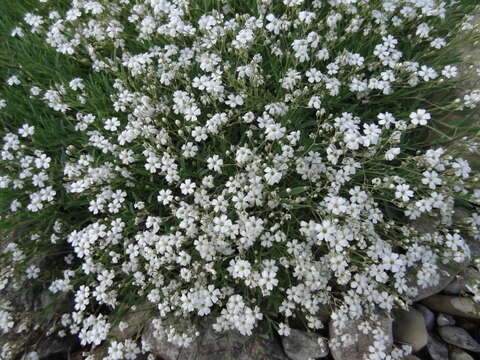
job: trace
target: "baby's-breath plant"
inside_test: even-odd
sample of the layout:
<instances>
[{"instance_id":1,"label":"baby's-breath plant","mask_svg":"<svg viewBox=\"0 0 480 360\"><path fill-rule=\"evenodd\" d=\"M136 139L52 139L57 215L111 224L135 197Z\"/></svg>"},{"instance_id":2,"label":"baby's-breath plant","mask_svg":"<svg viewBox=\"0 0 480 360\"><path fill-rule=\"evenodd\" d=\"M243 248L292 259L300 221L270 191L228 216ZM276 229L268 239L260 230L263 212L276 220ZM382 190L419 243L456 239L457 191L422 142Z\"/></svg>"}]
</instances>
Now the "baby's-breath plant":
<instances>
[{"instance_id":1,"label":"baby's-breath plant","mask_svg":"<svg viewBox=\"0 0 480 360\"><path fill-rule=\"evenodd\" d=\"M468 245L480 239L480 193L478 173L468 160L478 149L478 127L474 115L480 100L480 90L472 90L458 98L453 90L462 81L458 46L479 39L478 29L464 16L474 11L474 2L439 0L251 0L247 1L185 0L25 0L0 4L0 32L5 40L0 50L0 109L2 142L0 184L1 225L8 235L0 244L0 290L16 284L72 297L72 309L45 326L61 335L75 334L83 347L110 343L105 359L134 359L150 345L114 335L129 325L121 320L131 306L154 307L154 333L180 346L189 346L198 334L193 319L211 317L215 331L235 330L250 336L262 320L281 335L288 335L295 319L313 331L323 328L322 313L333 311L332 320L340 327L348 321L366 317L375 322L374 312L408 305L421 289L437 284L441 264L467 264L476 255ZM7 304L0 303L0 331L20 331ZM426 234L413 225L427 218L436 220L433 231ZM451 215L462 206L470 214L461 221ZM384 359L387 355L380 347L369 354L370 359ZM10 343L4 344L1 357L15 356ZM365 329L383 341L384 334L365 323ZM405 353L396 349L391 356L400 359ZM334 339L330 347L348 345Z\"/></svg>"}]
</instances>

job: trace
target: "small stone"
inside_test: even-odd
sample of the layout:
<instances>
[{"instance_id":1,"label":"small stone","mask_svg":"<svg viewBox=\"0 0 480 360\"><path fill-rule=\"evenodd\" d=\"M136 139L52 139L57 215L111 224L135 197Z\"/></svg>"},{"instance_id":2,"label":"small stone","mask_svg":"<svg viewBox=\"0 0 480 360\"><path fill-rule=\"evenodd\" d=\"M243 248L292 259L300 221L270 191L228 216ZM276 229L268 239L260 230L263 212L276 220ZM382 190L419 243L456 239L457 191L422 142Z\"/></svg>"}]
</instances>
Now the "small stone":
<instances>
[{"instance_id":1,"label":"small stone","mask_svg":"<svg viewBox=\"0 0 480 360\"><path fill-rule=\"evenodd\" d=\"M428 341L428 335L423 316L420 312L412 308L408 311L402 310L394 310L395 321L393 327L394 338L398 343L409 344L412 346L414 353L425 347Z\"/></svg>"},{"instance_id":2,"label":"small stone","mask_svg":"<svg viewBox=\"0 0 480 360\"><path fill-rule=\"evenodd\" d=\"M443 326L438 329L438 331L443 340L448 343L459 347L466 350L474 352L480 352L480 344L474 339L470 335L467 331L461 328L452 326Z\"/></svg>"},{"instance_id":3,"label":"small stone","mask_svg":"<svg viewBox=\"0 0 480 360\"><path fill-rule=\"evenodd\" d=\"M451 351L450 358L452 360L474 360L474 358L466 352L460 349L456 348L455 348Z\"/></svg>"},{"instance_id":4,"label":"small stone","mask_svg":"<svg viewBox=\"0 0 480 360\"><path fill-rule=\"evenodd\" d=\"M433 360L448 360L448 348L446 344L444 343L434 335L433 334L429 334L428 342L427 345L427 349L429 354Z\"/></svg>"},{"instance_id":5,"label":"small stone","mask_svg":"<svg viewBox=\"0 0 480 360\"><path fill-rule=\"evenodd\" d=\"M307 360L311 358L320 358L328 356L328 349L326 346L322 347L319 343L320 336L295 329L291 329L289 336L282 337L282 345L287 356L292 360Z\"/></svg>"},{"instance_id":6,"label":"small stone","mask_svg":"<svg viewBox=\"0 0 480 360\"><path fill-rule=\"evenodd\" d=\"M441 327L442 326L448 326L455 325L455 319L450 315L442 313L440 313L437 317L437 325Z\"/></svg>"},{"instance_id":7,"label":"small stone","mask_svg":"<svg viewBox=\"0 0 480 360\"><path fill-rule=\"evenodd\" d=\"M474 319L480 319L480 305L475 303L471 299L464 297L460 297L441 295L435 295L427 298L422 301L422 303L431 309L436 311L458 316Z\"/></svg>"},{"instance_id":8,"label":"small stone","mask_svg":"<svg viewBox=\"0 0 480 360\"><path fill-rule=\"evenodd\" d=\"M414 307L417 310L421 313L424 319L425 325L428 331L432 330L435 324L435 316L433 312L425 306L420 304L415 304Z\"/></svg>"}]
</instances>

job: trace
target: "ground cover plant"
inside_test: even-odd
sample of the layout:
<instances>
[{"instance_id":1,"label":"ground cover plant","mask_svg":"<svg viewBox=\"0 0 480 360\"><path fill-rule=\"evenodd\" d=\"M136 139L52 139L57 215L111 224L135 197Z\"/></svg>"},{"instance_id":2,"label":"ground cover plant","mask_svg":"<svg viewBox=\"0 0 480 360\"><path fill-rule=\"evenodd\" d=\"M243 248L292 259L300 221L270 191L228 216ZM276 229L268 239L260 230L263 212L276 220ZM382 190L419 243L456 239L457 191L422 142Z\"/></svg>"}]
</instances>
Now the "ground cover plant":
<instances>
[{"instance_id":1,"label":"ground cover plant","mask_svg":"<svg viewBox=\"0 0 480 360\"><path fill-rule=\"evenodd\" d=\"M462 81L456 49L467 41L478 42L479 32L468 20L476 2L427 0L195 0L38 0L1 2L0 45L1 192L0 289L48 290L53 299L34 319L13 317L13 303L0 298L0 331L23 333L40 324L47 333L75 334L86 351L107 343L106 359L134 359L149 348L135 337L119 341L110 330L125 326L121 316L133 306L151 305L156 334L182 347L194 342L196 329L180 320L214 317L214 329L251 335L261 321L280 335L288 335L294 318L313 332L323 327L320 313L328 308L339 328L349 319L361 319L364 329L378 339L368 359L400 359L410 350L406 347L387 352L380 331L375 330L375 311L408 306L419 290L438 283L440 265L474 261L470 244L480 239L480 180L469 158L478 151L478 127L473 118L480 100L479 89L458 98L452 90ZM66 314L50 316L56 302L73 297L73 308ZM15 358L21 351L13 340L2 344L1 359ZM425 218L438 220L434 233L422 233L413 223ZM325 340L325 346L342 347L356 340L348 337ZM456 206L469 211L461 221L452 217ZM480 291L472 289L478 301ZM454 116L462 121L448 122Z\"/></svg>"}]
</instances>

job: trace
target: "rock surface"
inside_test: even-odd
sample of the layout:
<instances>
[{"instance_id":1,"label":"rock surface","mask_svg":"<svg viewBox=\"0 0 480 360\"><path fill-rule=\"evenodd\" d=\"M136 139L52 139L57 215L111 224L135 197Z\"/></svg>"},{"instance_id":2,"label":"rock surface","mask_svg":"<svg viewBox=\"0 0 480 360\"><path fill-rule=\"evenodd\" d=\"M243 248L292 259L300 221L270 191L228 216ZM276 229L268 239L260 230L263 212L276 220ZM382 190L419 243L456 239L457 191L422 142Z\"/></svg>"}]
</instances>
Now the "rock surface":
<instances>
[{"instance_id":1,"label":"rock surface","mask_svg":"<svg viewBox=\"0 0 480 360\"><path fill-rule=\"evenodd\" d=\"M474 360L474 358L466 352L460 349L456 348L454 348L451 352L450 360Z\"/></svg>"},{"instance_id":2,"label":"rock surface","mask_svg":"<svg viewBox=\"0 0 480 360\"><path fill-rule=\"evenodd\" d=\"M437 325L441 327L442 326L448 326L455 325L455 319L451 315L440 313L437 317Z\"/></svg>"},{"instance_id":3,"label":"rock surface","mask_svg":"<svg viewBox=\"0 0 480 360\"><path fill-rule=\"evenodd\" d=\"M330 332L330 350L334 360L344 360L363 359L363 355L369 353L369 347L373 345L375 338L370 334L366 335L361 332L358 327L358 326L362 320L348 320L345 327L341 329L337 327L334 321L331 321L329 326ZM389 351L393 345L393 341L392 320L384 315L379 315L379 327L384 333L386 340L386 351ZM352 335L356 340L353 345L345 347L336 347L332 346L332 339L338 339L345 335Z\"/></svg>"},{"instance_id":4,"label":"rock surface","mask_svg":"<svg viewBox=\"0 0 480 360\"><path fill-rule=\"evenodd\" d=\"M199 325L200 335L189 348L180 348L162 339L156 338L154 335L153 323L149 322L148 326L143 333L142 341L148 342L151 346L151 352L163 360L289 360L283 352L280 345L272 340L265 339L258 334L254 334L252 337L243 336L233 331L220 334L214 331L210 323L207 319L201 327Z\"/></svg>"},{"instance_id":5,"label":"rock surface","mask_svg":"<svg viewBox=\"0 0 480 360\"><path fill-rule=\"evenodd\" d=\"M118 324L111 330L111 335L117 339L122 340L133 337L142 330L142 328L147 321L151 308L149 307L141 307L141 308L129 311L122 317L122 321L126 323L127 327L121 330Z\"/></svg>"},{"instance_id":6,"label":"rock surface","mask_svg":"<svg viewBox=\"0 0 480 360\"><path fill-rule=\"evenodd\" d=\"M437 262L439 278L439 282L435 285L428 286L424 288L418 288L418 294L411 299L415 302L419 301L439 293L455 280L457 275L469 265L470 259L468 259L461 263L452 262L445 264ZM420 233L434 233L437 229L438 220L430 216L422 216L412 222L412 226ZM417 287L416 271L408 273L406 277L408 287Z\"/></svg>"},{"instance_id":7,"label":"rock surface","mask_svg":"<svg viewBox=\"0 0 480 360\"><path fill-rule=\"evenodd\" d=\"M328 356L328 350L327 346L321 347L318 340L322 338L317 335L294 329L292 329L289 336L282 337L282 344L286 355L292 360L307 360L311 358L320 358Z\"/></svg>"},{"instance_id":8,"label":"rock surface","mask_svg":"<svg viewBox=\"0 0 480 360\"><path fill-rule=\"evenodd\" d=\"M415 304L414 307L417 310L421 313L424 319L425 325L428 331L432 330L435 325L435 316L433 312L425 306L421 304Z\"/></svg>"},{"instance_id":9,"label":"rock surface","mask_svg":"<svg viewBox=\"0 0 480 360\"><path fill-rule=\"evenodd\" d=\"M429 334L428 342L427 345L427 349L430 356L433 360L448 360L448 348L446 344L444 343L434 335L433 334Z\"/></svg>"},{"instance_id":10,"label":"rock surface","mask_svg":"<svg viewBox=\"0 0 480 360\"><path fill-rule=\"evenodd\" d=\"M465 286L465 281L461 276L460 274L455 277L454 281L449 284L443 291L445 294L452 295L458 295L461 293Z\"/></svg>"},{"instance_id":11,"label":"rock surface","mask_svg":"<svg viewBox=\"0 0 480 360\"><path fill-rule=\"evenodd\" d=\"M469 267L457 276L455 280L444 289L444 293L452 295L458 295L468 290L466 286L480 279L480 272L473 268Z\"/></svg>"},{"instance_id":12,"label":"rock surface","mask_svg":"<svg viewBox=\"0 0 480 360\"><path fill-rule=\"evenodd\" d=\"M431 309L436 311L458 316L475 319L480 319L480 305L475 303L471 299L464 297L459 297L443 295L435 295L430 297L423 300L422 303Z\"/></svg>"},{"instance_id":13,"label":"rock surface","mask_svg":"<svg viewBox=\"0 0 480 360\"><path fill-rule=\"evenodd\" d=\"M438 331L443 340L448 343L469 351L480 352L480 344L474 339L471 336L467 331L461 328L452 326L439 327Z\"/></svg>"},{"instance_id":14,"label":"rock surface","mask_svg":"<svg viewBox=\"0 0 480 360\"><path fill-rule=\"evenodd\" d=\"M409 311L399 310L394 311L395 320L393 324L393 332L395 341L404 344L410 344L412 347L415 353L427 345L428 339L428 335L423 316L420 312L413 308L412 307Z\"/></svg>"}]
</instances>

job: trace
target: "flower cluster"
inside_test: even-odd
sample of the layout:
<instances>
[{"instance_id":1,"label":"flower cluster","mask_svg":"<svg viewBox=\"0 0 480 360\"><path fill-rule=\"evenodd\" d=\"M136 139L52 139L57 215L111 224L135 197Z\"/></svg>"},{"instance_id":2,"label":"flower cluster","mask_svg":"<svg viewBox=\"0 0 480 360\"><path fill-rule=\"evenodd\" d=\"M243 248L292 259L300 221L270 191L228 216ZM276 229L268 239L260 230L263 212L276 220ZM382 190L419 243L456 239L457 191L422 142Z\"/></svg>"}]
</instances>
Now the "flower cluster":
<instances>
[{"instance_id":1,"label":"flower cluster","mask_svg":"<svg viewBox=\"0 0 480 360\"><path fill-rule=\"evenodd\" d=\"M7 171L0 174L0 187L8 196L7 222L32 213L44 214L46 220L0 250L11 263L22 262L31 242L69 250L48 289L53 293L70 293L74 298L74 308L61 319L62 328L78 336L83 345L99 346L108 336L116 311L139 302L139 298L154 305L158 317L154 322L155 333L178 345L188 346L197 334L193 327L174 328L167 319L213 316L215 331L235 330L250 336L260 321L267 321L282 334L288 334L293 318L300 314L312 331L323 328L321 311L335 308L335 321L341 322L409 303L421 288L436 285L440 263L469 261L472 256L468 241L480 239L480 216L477 210L460 222L452 216L458 203L473 208L480 206L479 179L468 160L468 152L478 151L479 144L465 136L455 147L428 144L429 132L435 130L445 113L473 110L480 101L478 90L436 106L421 97L425 89L449 89L460 74L454 65L430 60L449 46L457 30L448 28L449 10L459 4L435 0L414 0L245 1L217 8L207 1L171 0L71 0L67 9L43 1L12 34L25 42L29 32L63 56L81 64L78 72L54 84L41 84L20 71L6 80L9 87L26 87L31 98L46 105L75 136L66 138L58 154L37 147L37 124L26 124L4 134L0 158ZM132 359L151 345L111 338L107 360ZM377 345L368 359L387 359L383 333L372 329ZM433 232L423 233L413 224L426 218L439 219ZM26 269L23 276L32 279L43 276L46 265ZM0 330L14 326L8 312L0 312ZM0 283L13 281L13 272L6 272ZM98 99L98 83L104 84L103 99ZM391 358L401 358L405 353L395 350ZM418 95L418 104L409 99L412 93Z\"/></svg>"}]
</instances>

